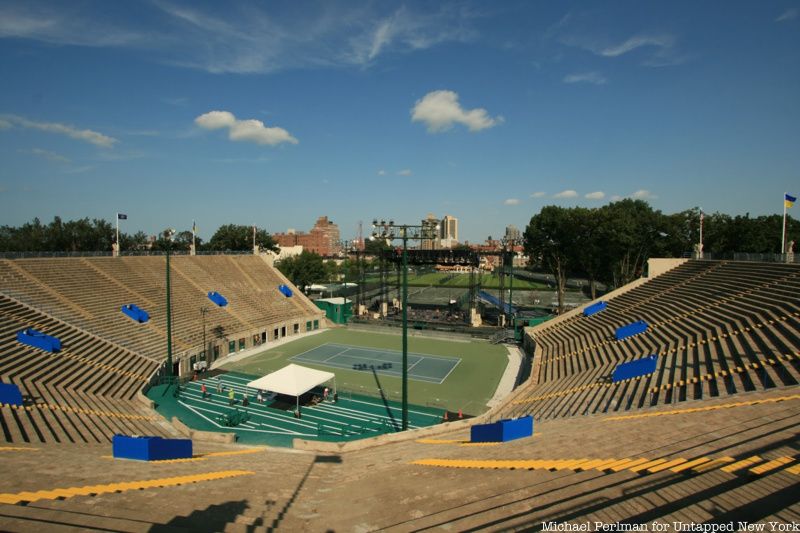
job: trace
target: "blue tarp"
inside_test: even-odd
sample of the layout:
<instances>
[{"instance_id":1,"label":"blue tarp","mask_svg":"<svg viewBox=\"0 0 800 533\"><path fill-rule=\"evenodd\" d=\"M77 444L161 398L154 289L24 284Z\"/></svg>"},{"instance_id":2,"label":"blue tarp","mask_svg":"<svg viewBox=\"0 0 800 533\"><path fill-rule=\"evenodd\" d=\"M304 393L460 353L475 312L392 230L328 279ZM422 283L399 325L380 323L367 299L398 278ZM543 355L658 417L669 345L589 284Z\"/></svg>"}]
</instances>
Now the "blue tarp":
<instances>
[{"instance_id":1,"label":"blue tarp","mask_svg":"<svg viewBox=\"0 0 800 533\"><path fill-rule=\"evenodd\" d=\"M117 434L112 438L113 457L150 461L187 458L192 458L192 441L188 439L166 439L159 437L135 437Z\"/></svg>"},{"instance_id":2,"label":"blue tarp","mask_svg":"<svg viewBox=\"0 0 800 533\"><path fill-rule=\"evenodd\" d=\"M603 301L600 301L585 308L583 312L584 316L590 316L606 309L607 307L607 302Z\"/></svg>"},{"instance_id":3,"label":"blue tarp","mask_svg":"<svg viewBox=\"0 0 800 533\"><path fill-rule=\"evenodd\" d=\"M481 290L478 294L479 298L492 305L499 308L501 307L499 298L485 291ZM508 303L505 303L503 306L502 311L507 314L517 314L517 309L513 307Z\"/></svg>"},{"instance_id":4,"label":"blue tarp","mask_svg":"<svg viewBox=\"0 0 800 533\"><path fill-rule=\"evenodd\" d=\"M533 435L533 417L529 415L515 419L505 419L494 423L475 425L471 427L471 442L504 442Z\"/></svg>"},{"instance_id":5,"label":"blue tarp","mask_svg":"<svg viewBox=\"0 0 800 533\"><path fill-rule=\"evenodd\" d=\"M641 320L621 327L616 330L615 335L616 340L622 340L631 336L645 332L648 328L648 325L645 321Z\"/></svg>"},{"instance_id":6,"label":"blue tarp","mask_svg":"<svg viewBox=\"0 0 800 533\"><path fill-rule=\"evenodd\" d=\"M617 382L633 378L644 376L655 372L657 364L657 353L649 356L625 363L619 364L612 373L612 382Z\"/></svg>"},{"instance_id":7,"label":"blue tarp","mask_svg":"<svg viewBox=\"0 0 800 533\"><path fill-rule=\"evenodd\" d=\"M58 338L44 334L32 328L28 328L17 333L17 340L22 343L28 345L50 352L55 352L61 350L61 343Z\"/></svg>"},{"instance_id":8,"label":"blue tarp","mask_svg":"<svg viewBox=\"0 0 800 533\"><path fill-rule=\"evenodd\" d=\"M282 284L278 286L279 291L285 296L288 298L288 297L292 297L293 293L291 289L286 285Z\"/></svg>"},{"instance_id":9,"label":"blue tarp","mask_svg":"<svg viewBox=\"0 0 800 533\"><path fill-rule=\"evenodd\" d=\"M148 313L134 304L122 305L121 309L122 313L134 320L140 323L144 323L148 321L150 317Z\"/></svg>"},{"instance_id":10,"label":"blue tarp","mask_svg":"<svg viewBox=\"0 0 800 533\"><path fill-rule=\"evenodd\" d=\"M213 291L208 293L208 298L213 302L220 307L225 307L228 303L227 299L217 292Z\"/></svg>"},{"instance_id":11,"label":"blue tarp","mask_svg":"<svg viewBox=\"0 0 800 533\"><path fill-rule=\"evenodd\" d=\"M4 404L22 406L23 402L22 395L18 386L14 384L0 383L0 404Z\"/></svg>"}]
</instances>

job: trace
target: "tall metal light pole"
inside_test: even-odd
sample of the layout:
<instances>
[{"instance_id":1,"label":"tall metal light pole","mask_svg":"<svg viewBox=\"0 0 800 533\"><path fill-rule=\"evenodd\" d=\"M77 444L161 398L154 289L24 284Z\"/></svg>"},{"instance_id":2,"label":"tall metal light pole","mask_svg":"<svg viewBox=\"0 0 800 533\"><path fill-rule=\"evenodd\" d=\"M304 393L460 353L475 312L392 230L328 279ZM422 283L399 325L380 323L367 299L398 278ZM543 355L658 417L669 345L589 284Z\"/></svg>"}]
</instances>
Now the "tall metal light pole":
<instances>
[{"instance_id":1,"label":"tall metal light pole","mask_svg":"<svg viewBox=\"0 0 800 533\"><path fill-rule=\"evenodd\" d=\"M382 239L388 242L397 239L401 239L403 244L402 253L402 372L402 431L408 430L408 340L407 317L408 289L407 275L408 271L408 259L407 250L408 240L421 240L435 239L438 231L438 225L396 225L393 220L387 221L374 219L372 239Z\"/></svg>"},{"instance_id":2,"label":"tall metal light pole","mask_svg":"<svg viewBox=\"0 0 800 533\"><path fill-rule=\"evenodd\" d=\"M204 359L208 367L210 368L210 365L208 363L210 359L209 355L207 352L206 335L206 331L205 316L209 309L205 306L203 306L199 309L202 317L203 337L203 351Z\"/></svg>"},{"instance_id":3,"label":"tall metal light pole","mask_svg":"<svg viewBox=\"0 0 800 533\"><path fill-rule=\"evenodd\" d=\"M506 263L506 260L510 260L510 280L508 310L509 318L512 328L514 328L513 297L514 262L515 250L514 252L515 239L509 239L503 238L503 251L504 255L503 262ZM508 245L508 253L506 250L506 245Z\"/></svg>"},{"instance_id":4,"label":"tall metal light pole","mask_svg":"<svg viewBox=\"0 0 800 533\"><path fill-rule=\"evenodd\" d=\"M343 261L343 267L342 294L344 300L342 308L342 318L344 323L348 322L346 318L347 294L347 268L350 266ZM348 252L350 241L344 240L340 244L346 260L349 260Z\"/></svg>"},{"instance_id":5,"label":"tall metal light pole","mask_svg":"<svg viewBox=\"0 0 800 533\"><path fill-rule=\"evenodd\" d=\"M171 299L170 276L170 262L171 240L176 230L170 228L164 231L163 235L166 241L166 298L167 342L167 350L166 375L170 384L172 381L172 343L171 320Z\"/></svg>"}]
</instances>

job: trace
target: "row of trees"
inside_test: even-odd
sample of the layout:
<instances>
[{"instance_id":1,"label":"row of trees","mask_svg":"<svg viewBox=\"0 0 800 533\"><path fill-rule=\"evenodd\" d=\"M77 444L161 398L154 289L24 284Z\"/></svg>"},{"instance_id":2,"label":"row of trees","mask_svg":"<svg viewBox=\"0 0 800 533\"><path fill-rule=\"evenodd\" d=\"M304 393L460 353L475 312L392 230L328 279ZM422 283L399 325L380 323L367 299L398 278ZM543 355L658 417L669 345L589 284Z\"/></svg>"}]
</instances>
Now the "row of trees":
<instances>
[{"instance_id":1,"label":"row of trees","mask_svg":"<svg viewBox=\"0 0 800 533\"><path fill-rule=\"evenodd\" d=\"M110 251L117 234L113 224L103 219L84 219L65 221L56 216L50 224L42 224L38 218L19 227L0 226L0 252L81 252ZM198 251L241 251L252 250L253 242L253 230L251 226L228 224L220 227L206 244L198 237L196 243ZM134 234L120 233L121 251L165 250L169 243L162 233L154 241L141 230ZM173 250L189 250L192 243L192 232L188 230L178 232L173 236L171 246ZM264 229L256 228L255 243L264 250L279 251L276 243Z\"/></svg>"},{"instance_id":2,"label":"row of trees","mask_svg":"<svg viewBox=\"0 0 800 533\"><path fill-rule=\"evenodd\" d=\"M700 210L696 208L673 214L664 214L640 200L627 199L597 208L547 206L532 217L525 231L525 250L534 264L555 276L560 310L563 310L563 294L568 276L583 276L590 282L592 297L595 298L595 282L601 282L610 287L618 287L642 275L647 259L651 257L681 257L694 250L694 245L699 242ZM737 252L760 253L780 253L780 240L783 220L781 214L752 218L748 215L734 217L719 213L704 216L704 252L715 254ZM787 217L787 241L800 239L800 221Z\"/></svg>"}]
</instances>

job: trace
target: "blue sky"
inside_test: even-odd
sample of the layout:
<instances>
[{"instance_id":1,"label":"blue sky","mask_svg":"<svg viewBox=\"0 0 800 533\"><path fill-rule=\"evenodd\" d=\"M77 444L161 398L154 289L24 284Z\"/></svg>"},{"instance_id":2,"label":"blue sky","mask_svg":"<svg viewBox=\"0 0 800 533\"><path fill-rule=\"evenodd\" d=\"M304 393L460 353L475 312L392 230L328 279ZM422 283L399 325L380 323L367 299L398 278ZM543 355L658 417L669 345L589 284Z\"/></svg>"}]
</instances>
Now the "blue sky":
<instances>
[{"instance_id":1,"label":"blue sky","mask_svg":"<svg viewBox=\"0 0 800 533\"><path fill-rule=\"evenodd\" d=\"M415 224L428 213L459 217L461 240L478 241L501 234L507 223L522 227L547 204L597 206L622 197L640 197L667 213L701 205L708 212L767 214L781 211L783 192L800 193L800 5L796 2L380 2L185 2L165 0L138 2L0 2L0 224L17 225L32 219L97 217L112 220L117 211L129 214L123 229L153 234L166 227L188 229L195 218L204 239L222 223L256 224L272 232L309 229L318 215L328 215L350 239L360 220L384 217Z\"/></svg>"}]
</instances>

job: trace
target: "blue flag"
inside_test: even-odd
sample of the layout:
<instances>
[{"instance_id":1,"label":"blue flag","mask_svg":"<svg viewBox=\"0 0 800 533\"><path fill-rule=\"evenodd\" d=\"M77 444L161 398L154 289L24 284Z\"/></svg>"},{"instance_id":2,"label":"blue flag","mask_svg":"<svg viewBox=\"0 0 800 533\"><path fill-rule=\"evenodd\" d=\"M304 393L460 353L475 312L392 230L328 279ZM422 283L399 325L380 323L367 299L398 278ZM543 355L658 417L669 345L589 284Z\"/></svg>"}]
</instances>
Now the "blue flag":
<instances>
[{"instance_id":1,"label":"blue flag","mask_svg":"<svg viewBox=\"0 0 800 533\"><path fill-rule=\"evenodd\" d=\"M127 220L127 214L118 213L117 216L118 220Z\"/></svg>"}]
</instances>

